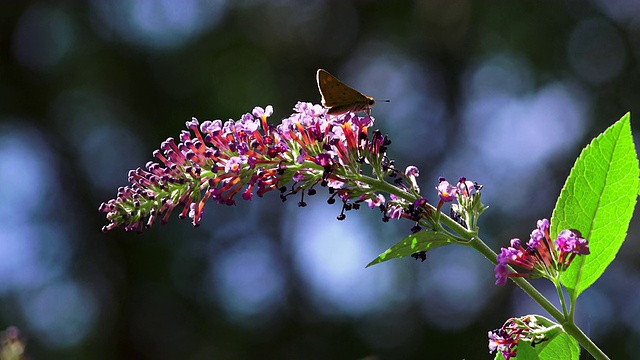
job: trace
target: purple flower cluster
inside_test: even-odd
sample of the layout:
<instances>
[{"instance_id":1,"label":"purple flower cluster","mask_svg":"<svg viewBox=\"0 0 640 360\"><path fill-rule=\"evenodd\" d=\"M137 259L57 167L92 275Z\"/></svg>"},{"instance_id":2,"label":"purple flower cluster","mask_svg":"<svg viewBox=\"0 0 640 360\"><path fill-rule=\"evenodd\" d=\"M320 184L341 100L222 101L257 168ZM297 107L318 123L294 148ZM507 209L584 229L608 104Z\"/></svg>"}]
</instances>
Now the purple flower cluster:
<instances>
[{"instance_id":1,"label":"purple flower cluster","mask_svg":"<svg viewBox=\"0 0 640 360\"><path fill-rule=\"evenodd\" d=\"M480 190L484 187L475 182L466 179L466 177L460 177L455 186L448 182L444 177L439 177L437 189L439 200L436 210L441 211L442 206L446 203L457 201L456 203L451 204L451 208L450 215L456 222L472 231L477 231L477 221L479 217L487 208L481 201L481 195Z\"/></svg>"},{"instance_id":2,"label":"purple flower cluster","mask_svg":"<svg viewBox=\"0 0 640 360\"><path fill-rule=\"evenodd\" d=\"M517 346L519 341L527 341L533 346L546 340L545 331L546 329L540 325L536 317L528 315L521 318L512 318L506 321L501 328L488 332L489 342L489 349L490 353L500 351L503 357L508 360L517 356Z\"/></svg>"},{"instance_id":3,"label":"purple flower cluster","mask_svg":"<svg viewBox=\"0 0 640 360\"><path fill-rule=\"evenodd\" d=\"M330 117L323 106L300 102L294 108L294 113L276 126L266 123L273 112L271 105L265 108L257 107L237 120L198 122L195 118L185 124L188 130L182 131L178 143L172 138L167 139L153 155L160 161L147 163L146 167L129 171L128 180L131 185L119 188L116 197L100 205L99 210L105 213L110 223L102 228L105 232L121 226L128 231L140 231L145 227L150 227L158 219L165 224L175 208L181 206L180 218L191 217L194 227L200 224L206 202L211 200L221 204L234 205L238 194L244 200L252 200L255 194L260 197L272 190L279 190L282 201L294 194L302 193L299 205L305 207L304 194L313 195L317 185L329 188L329 203L342 200L343 208L338 219L344 219L344 211L358 208L361 202L365 202L371 207L379 207L387 217L401 217L410 203L406 201L392 201L393 206L385 207L385 199L371 183L375 180L381 180L386 176L401 178L393 184L402 190L411 189L419 170L412 166L404 175L393 168L393 162L384 155L390 141L376 129L370 136L369 128L373 123L371 116L359 117L351 113ZM369 165L371 182L364 181L363 165Z\"/></svg>"},{"instance_id":4,"label":"purple flower cluster","mask_svg":"<svg viewBox=\"0 0 640 360\"><path fill-rule=\"evenodd\" d=\"M497 258L497 264L494 270L497 285L504 285L509 277L538 277L555 278L559 272L566 270L576 256L589 254L588 242L582 236L578 230L568 229L562 230L553 243L550 238L549 233L550 222L546 219L537 221L537 228L533 230L525 248L521 244L520 239L515 238L511 240L509 248L502 248ZM528 271L527 273L510 273L507 265L513 265Z\"/></svg>"},{"instance_id":5,"label":"purple flower cluster","mask_svg":"<svg viewBox=\"0 0 640 360\"><path fill-rule=\"evenodd\" d=\"M474 194L483 187L478 184L468 180L464 177L460 177L458 182L455 187L448 182L444 177L440 177L438 186L436 188L440 201L438 208L439 210L444 202L451 202L459 196L468 198Z\"/></svg>"}]
</instances>

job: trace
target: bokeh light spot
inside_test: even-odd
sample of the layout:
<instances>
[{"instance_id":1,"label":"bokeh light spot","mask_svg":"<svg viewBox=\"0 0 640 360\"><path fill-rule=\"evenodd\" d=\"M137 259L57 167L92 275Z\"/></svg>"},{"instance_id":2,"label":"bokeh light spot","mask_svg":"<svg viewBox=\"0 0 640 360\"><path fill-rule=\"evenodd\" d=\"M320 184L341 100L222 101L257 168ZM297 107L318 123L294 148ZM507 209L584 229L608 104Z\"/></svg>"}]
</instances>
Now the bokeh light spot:
<instances>
[{"instance_id":1,"label":"bokeh light spot","mask_svg":"<svg viewBox=\"0 0 640 360\"><path fill-rule=\"evenodd\" d=\"M54 347L66 347L74 345L82 341L94 324L96 317L97 304L89 291L82 286L70 280L59 281L31 294L25 293L21 302L24 314L33 329L39 333L39 338Z\"/></svg>"},{"instance_id":2,"label":"bokeh light spot","mask_svg":"<svg viewBox=\"0 0 640 360\"><path fill-rule=\"evenodd\" d=\"M73 46L73 26L66 13L49 5L37 2L23 13L14 31L13 38L13 52L16 59L24 66L37 69L44 69L56 65Z\"/></svg>"},{"instance_id":3,"label":"bokeh light spot","mask_svg":"<svg viewBox=\"0 0 640 360\"><path fill-rule=\"evenodd\" d=\"M272 246L266 238L252 236L252 237L236 241L233 246L222 255L216 253L216 259L211 261L210 275L207 286L210 290L210 294L219 298L223 306L235 320L248 325L259 325L257 317L267 315L280 303L284 296L284 284L282 270L276 260L276 255Z\"/></svg>"},{"instance_id":4,"label":"bokeh light spot","mask_svg":"<svg viewBox=\"0 0 640 360\"><path fill-rule=\"evenodd\" d=\"M143 0L131 2L122 0L114 1L103 1L95 0L91 2L95 12L104 23L95 24L99 33L109 38L109 34L99 28L106 25L124 41L154 49L162 49L178 47L208 29L215 27L226 12L226 0L215 0L211 1L195 0L172 1L168 0Z\"/></svg>"},{"instance_id":5,"label":"bokeh light spot","mask_svg":"<svg viewBox=\"0 0 640 360\"><path fill-rule=\"evenodd\" d=\"M289 229L297 268L311 287L312 297L319 310L329 315L347 315L356 316L366 314L384 307L389 297L383 296L391 291L393 271L392 266L364 267L377 256L373 240L376 236L362 219L357 212L348 215L348 221L336 221L335 217L339 208L327 206L323 201L314 201L296 214L293 228Z\"/></svg>"},{"instance_id":6,"label":"bokeh light spot","mask_svg":"<svg viewBox=\"0 0 640 360\"><path fill-rule=\"evenodd\" d=\"M625 63L627 52L621 36L614 27L602 20L582 20L573 31L567 43L568 61L576 73L586 81L593 84L599 84L607 82L619 75Z\"/></svg>"}]
</instances>

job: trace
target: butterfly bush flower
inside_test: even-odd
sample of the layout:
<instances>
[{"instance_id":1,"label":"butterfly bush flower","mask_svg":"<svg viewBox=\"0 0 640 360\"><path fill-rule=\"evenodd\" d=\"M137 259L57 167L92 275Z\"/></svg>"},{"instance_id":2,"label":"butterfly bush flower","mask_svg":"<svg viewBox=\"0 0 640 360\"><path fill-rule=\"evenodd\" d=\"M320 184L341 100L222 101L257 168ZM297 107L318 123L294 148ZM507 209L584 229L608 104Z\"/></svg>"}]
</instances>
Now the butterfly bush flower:
<instances>
[{"instance_id":1,"label":"butterfly bush flower","mask_svg":"<svg viewBox=\"0 0 640 360\"><path fill-rule=\"evenodd\" d=\"M442 205L446 202L452 202L456 198L457 192L457 188L451 185L444 177L440 177L438 186L436 188L440 201L438 205L438 209L440 209Z\"/></svg>"},{"instance_id":2,"label":"butterfly bush flower","mask_svg":"<svg viewBox=\"0 0 640 360\"><path fill-rule=\"evenodd\" d=\"M530 343L532 347L546 340L547 340L547 333L556 330L558 326L556 325L550 326L546 323L550 323L547 319L532 315L528 315L520 318L512 318L506 321L501 328L488 332L489 342L489 352L493 353L498 350L506 360L517 357L517 346L519 342L524 341Z\"/></svg>"},{"instance_id":3,"label":"butterfly bush flower","mask_svg":"<svg viewBox=\"0 0 640 360\"><path fill-rule=\"evenodd\" d=\"M277 125L268 124L267 120L273 113L273 107L257 107L237 120L188 121L178 140L169 137L154 153L157 162L148 162L145 167L129 171L129 185L119 188L115 198L101 204L99 210L105 213L109 224L102 228L105 232L121 226L128 231L140 231L158 221L165 224L174 211L180 211L179 218L191 218L194 226L200 225L206 203L211 201L225 205L235 205L237 198L250 201L274 190L278 191L283 202L296 193L300 196L299 206L305 206L304 195L315 195L317 187L325 187L329 193L328 203L340 201L343 209L337 219L345 219L345 211L357 209L363 201L371 208L379 207L384 218L416 218L418 213L424 215L425 202L415 207L414 201L420 198L416 180L419 173L417 167L409 167L405 173L396 170L385 152L391 141L378 130L368 130L375 120L369 116L359 117L352 113L330 117L323 106L300 102L294 108L294 113ZM386 178L392 178L393 185L385 182L384 190L403 194L402 198L392 194L388 203L378 187Z\"/></svg>"},{"instance_id":4,"label":"butterfly bush flower","mask_svg":"<svg viewBox=\"0 0 640 360\"><path fill-rule=\"evenodd\" d=\"M436 189L438 193L439 202L436 208L439 212L444 204L456 200L457 203L451 204L451 217L463 226L473 231L477 231L477 221L479 217L488 207L481 203L481 191L483 186L468 180L464 177L460 177L455 186L448 182L444 177L440 177Z\"/></svg>"},{"instance_id":5,"label":"butterfly bush flower","mask_svg":"<svg viewBox=\"0 0 640 360\"><path fill-rule=\"evenodd\" d=\"M497 264L494 271L497 285L504 285L509 277L530 277L535 278L542 277L553 279L568 267L577 255L589 255L588 243L578 230L570 229L562 230L554 241L550 239L549 230L550 224L547 218L537 221L537 228L532 231L529 241L523 247L520 239L515 238L511 240L509 248L502 248L497 258ZM510 273L508 265L516 266L527 271L526 273Z\"/></svg>"}]
</instances>

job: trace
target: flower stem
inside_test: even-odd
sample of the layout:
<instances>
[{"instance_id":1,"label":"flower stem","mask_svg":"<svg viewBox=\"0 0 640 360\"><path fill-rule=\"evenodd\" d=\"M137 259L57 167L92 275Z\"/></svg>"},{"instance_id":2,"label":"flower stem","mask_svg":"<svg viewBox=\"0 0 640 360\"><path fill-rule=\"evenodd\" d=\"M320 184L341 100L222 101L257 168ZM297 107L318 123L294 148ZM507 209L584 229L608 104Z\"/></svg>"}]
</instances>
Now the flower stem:
<instances>
[{"instance_id":1,"label":"flower stem","mask_svg":"<svg viewBox=\"0 0 640 360\"><path fill-rule=\"evenodd\" d=\"M511 280L533 299L557 321L560 323L566 333L570 335L592 356L597 360L609 360L608 356L570 320L546 298L526 280L520 277L512 277ZM496 255L479 237L474 237L468 245L477 250L493 263L496 264Z\"/></svg>"},{"instance_id":2,"label":"flower stem","mask_svg":"<svg viewBox=\"0 0 640 360\"><path fill-rule=\"evenodd\" d=\"M571 335L595 360L609 360L609 357L579 328L572 322L566 322L568 323L562 324L563 328L567 334Z\"/></svg>"},{"instance_id":3,"label":"flower stem","mask_svg":"<svg viewBox=\"0 0 640 360\"><path fill-rule=\"evenodd\" d=\"M356 180L371 186L376 190L386 192L390 194L393 194L410 202L414 202L418 197L412 194L397 187L385 181L374 178L364 175L359 175Z\"/></svg>"},{"instance_id":4,"label":"flower stem","mask_svg":"<svg viewBox=\"0 0 640 360\"><path fill-rule=\"evenodd\" d=\"M597 360L609 360L608 356L588 337L571 320L571 319L558 309L545 297L525 279L520 277L513 277L510 279L535 301L557 321L560 323L566 333L570 335L590 354ZM460 237L468 241L466 245L472 247L478 251L494 264L497 264L497 254L480 239L475 231L469 231L448 216L439 216L440 221ZM366 176L360 175L358 180L371 186L378 190L393 194L410 202L416 201L416 196L393 185L381 180ZM437 210L430 204L425 204L430 207L435 211Z\"/></svg>"},{"instance_id":5,"label":"flower stem","mask_svg":"<svg viewBox=\"0 0 640 360\"><path fill-rule=\"evenodd\" d=\"M559 278L554 278L553 282L557 292L558 297L562 305L562 310L564 315L565 313L565 318L570 319L567 309L566 300L563 294L562 289Z\"/></svg>"}]
</instances>

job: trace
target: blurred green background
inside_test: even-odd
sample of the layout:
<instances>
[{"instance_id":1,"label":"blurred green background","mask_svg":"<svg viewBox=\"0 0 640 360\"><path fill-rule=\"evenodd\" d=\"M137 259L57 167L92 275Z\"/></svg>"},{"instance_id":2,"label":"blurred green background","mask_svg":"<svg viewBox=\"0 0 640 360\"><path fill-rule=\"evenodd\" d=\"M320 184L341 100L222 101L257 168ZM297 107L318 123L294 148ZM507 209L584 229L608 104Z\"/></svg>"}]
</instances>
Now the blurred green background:
<instances>
[{"instance_id":1,"label":"blurred green background","mask_svg":"<svg viewBox=\"0 0 640 360\"><path fill-rule=\"evenodd\" d=\"M139 235L116 230L104 235L99 229L108 222L96 209L126 183L127 171L145 164L166 137L177 137L188 119L238 119L255 106L274 105L273 123L288 116L297 101L319 102L314 73L320 66L366 94L391 101L373 108L376 125L394 141L388 153L399 168L418 165L423 193L434 203L438 175L453 181L463 175L484 185L483 198L490 208L480 220L481 235L496 251L513 237L527 239L537 220L550 216L563 182L583 146L630 110L636 137L639 127L633 117L640 109L640 2L631 0L551 1L368 1L96 0L92 1L14 1L0 4L0 319L0 329L17 325L27 340L27 353L34 359L489 359L486 332L500 326L508 317L540 312L515 286L495 287L491 264L475 252L459 247L438 248L422 263L408 258L363 269L370 260L409 233L410 222L381 223L378 211L361 210L338 222L339 205L328 206L320 193L303 209L272 194L230 207L209 204L199 229L176 217ZM632 358L640 341L640 282L637 240L640 230L636 216L622 251L603 277L580 297L577 323L614 359ZM541 279L533 283L552 299L555 291Z\"/></svg>"}]
</instances>

